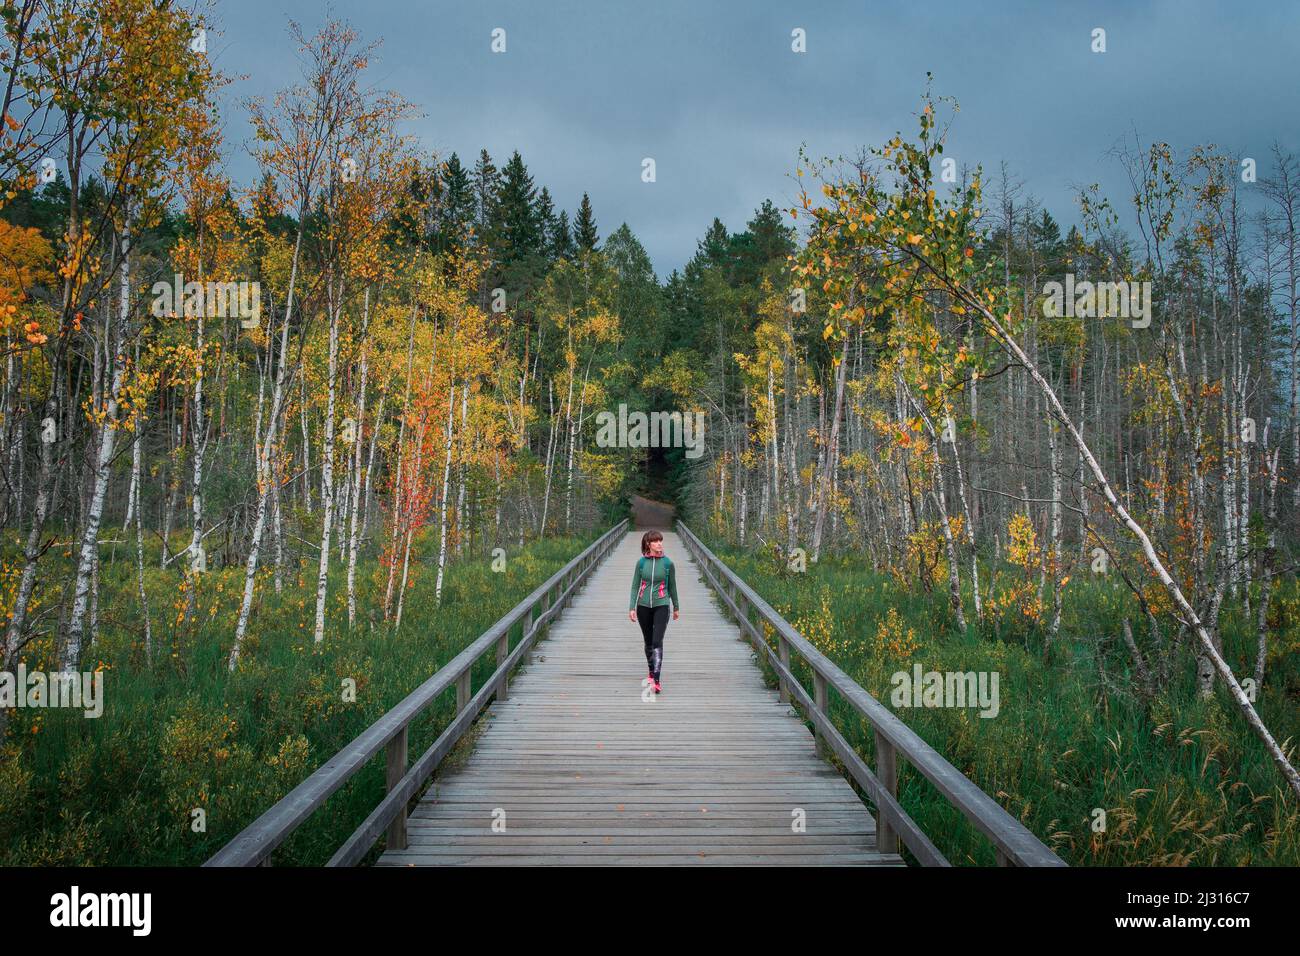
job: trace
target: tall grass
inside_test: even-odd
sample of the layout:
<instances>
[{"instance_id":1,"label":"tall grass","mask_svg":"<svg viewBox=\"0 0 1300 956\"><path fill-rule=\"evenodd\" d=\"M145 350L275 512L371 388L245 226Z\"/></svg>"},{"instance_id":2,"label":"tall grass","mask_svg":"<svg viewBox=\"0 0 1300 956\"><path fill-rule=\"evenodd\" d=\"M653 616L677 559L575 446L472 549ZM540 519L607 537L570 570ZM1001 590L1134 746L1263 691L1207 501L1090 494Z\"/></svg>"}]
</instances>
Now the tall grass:
<instances>
[{"instance_id":1,"label":"tall grass","mask_svg":"<svg viewBox=\"0 0 1300 956\"><path fill-rule=\"evenodd\" d=\"M450 564L440 606L434 600L434 570L417 566L398 633L381 621L385 573L373 562L359 569L358 627L347 628L344 573L331 580L327 633L320 647L313 643L315 576L309 568L290 578L277 596L269 578L261 582L259 603L240 666L232 676L226 666L242 584L242 570L234 566L200 575L198 620L186 620L176 572L158 570L156 553L146 574L155 638L152 663L145 660L134 564L130 556L103 561L99 639L86 653L83 667L104 670L105 713L96 720L62 708L12 710L7 743L0 751L0 865L195 865L201 863L301 780L453 657L590 542L581 538L539 540L508 556L504 571L496 574L485 559ZM322 864L367 815L384 793L382 754L316 812L275 855L275 864ZM447 694L409 729L412 758L422 752L454 716L454 694ZM29 644L25 656L28 669L54 669L53 634ZM495 665L490 653L474 672L476 690ZM356 702L345 700L344 681L355 681ZM50 580L66 572L51 554Z\"/></svg>"},{"instance_id":2,"label":"tall grass","mask_svg":"<svg viewBox=\"0 0 1300 956\"><path fill-rule=\"evenodd\" d=\"M1068 584L1060 637L1049 644L1038 626L1015 626L959 635L953 630L945 589L919 594L848 559L826 558L801 573L791 573L772 556L721 546L714 550L806 638L1072 865L1300 865L1300 814L1267 753L1250 731L1223 690L1206 701L1196 695L1193 653L1185 647L1166 690L1149 702L1135 692L1128 653L1120 635L1123 617L1141 618L1126 593L1100 580ZM1292 577L1276 591L1266 679L1256 706L1274 735L1293 754L1300 730L1300 590ZM954 864L994 864L993 847L932 785L899 757L899 799L905 809ZM1000 712L983 719L976 708L903 708L891 704L891 676L919 663L924 671L998 672ZM1239 677L1252 673L1256 637L1240 608L1233 607L1222 616L1225 656ZM870 765L874 765L871 727L831 691L833 721ZM811 673L799 662L800 679L811 689Z\"/></svg>"}]
</instances>

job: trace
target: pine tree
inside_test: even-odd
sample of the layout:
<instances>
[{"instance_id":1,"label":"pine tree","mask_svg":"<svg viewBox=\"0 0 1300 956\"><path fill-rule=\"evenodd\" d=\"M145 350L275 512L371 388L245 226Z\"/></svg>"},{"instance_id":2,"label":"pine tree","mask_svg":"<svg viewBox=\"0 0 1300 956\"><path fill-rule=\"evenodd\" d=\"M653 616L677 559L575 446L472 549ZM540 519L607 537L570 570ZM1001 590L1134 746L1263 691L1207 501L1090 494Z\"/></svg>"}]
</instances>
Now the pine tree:
<instances>
[{"instance_id":1,"label":"pine tree","mask_svg":"<svg viewBox=\"0 0 1300 956\"><path fill-rule=\"evenodd\" d=\"M497 260L504 268L533 255L543 252L543 235L537 207L536 189L520 154L515 151L502 172L494 213L492 232Z\"/></svg>"},{"instance_id":2,"label":"pine tree","mask_svg":"<svg viewBox=\"0 0 1300 956\"><path fill-rule=\"evenodd\" d=\"M436 207L436 228L435 251L441 252L466 243L475 220L477 197L469 172L464 167L456 153L452 154L443 167L434 192Z\"/></svg>"},{"instance_id":3,"label":"pine tree","mask_svg":"<svg viewBox=\"0 0 1300 956\"><path fill-rule=\"evenodd\" d=\"M472 183L475 205L475 226L479 244L493 247L496 238L493 234L493 227L496 222L496 208L500 183L500 174L486 149L482 149L472 176Z\"/></svg>"},{"instance_id":4,"label":"pine tree","mask_svg":"<svg viewBox=\"0 0 1300 956\"><path fill-rule=\"evenodd\" d=\"M567 212L562 210L559 215L550 234L550 255L552 259L572 259L575 253L575 249Z\"/></svg>"},{"instance_id":5,"label":"pine tree","mask_svg":"<svg viewBox=\"0 0 1300 956\"><path fill-rule=\"evenodd\" d=\"M615 277L614 307L627 337L625 341L630 353L640 355L664 355L670 349L664 317L664 296L647 253L625 222L607 238L602 250Z\"/></svg>"},{"instance_id":6,"label":"pine tree","mask_svg":"<svg viewBox=\"0 0 1300 956\"><path fill-rule=\"evenodd\" d=\"M721 221L715 217L704 237L698 244L696 259L700 265L713 266L725 264L728 259L731 243L727 229Z\"/></svg>"},{"instance_id":7,"label":"pine tree","mask_svg":"<svg viewBox=\"0 0 1300 956\"><path fill-rule=\"evenodd\" d=\"M598 243L599 239L590 201L588 195L584 192L574 227L575 239L579 252L588 252L594 250Z\"/></svg>"},{"instance_id":8,"label":"pine tree","mask_svg":"<svg viewBox=\"0 0 1300 956\"><path fill-rule=\"evenodd\" d=\"M545 254L548 258L552 257L554 232L557 225L554 203L547 187L543 187L538 195L535 211L540 235L540 243Z\"/></svg>"}]
</instances>

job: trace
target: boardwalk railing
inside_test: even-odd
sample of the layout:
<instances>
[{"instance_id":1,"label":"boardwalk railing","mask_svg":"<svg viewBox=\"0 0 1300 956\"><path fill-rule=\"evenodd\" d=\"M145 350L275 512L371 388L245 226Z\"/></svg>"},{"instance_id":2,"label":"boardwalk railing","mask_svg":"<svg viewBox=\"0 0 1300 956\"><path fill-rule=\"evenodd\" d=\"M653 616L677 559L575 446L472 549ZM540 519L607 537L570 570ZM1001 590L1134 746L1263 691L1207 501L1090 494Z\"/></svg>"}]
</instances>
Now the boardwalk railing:
<instances>
[{"instance_id":1,"label":"boardwalk railing","mask_svg":"<svg viewBox=\"0 0 1300 956\"><path fill-rule=\"evenodd\" d=\"M628 523L625 518L563 567L466 648L233 839L203 865L208 866L240 866L269 865L271 852L383 748L387 755L387 795L328 862L327 866L351 866L359 862L386 830L390 848L406 848L406 807L492 698L507 698L509 675L526 656L540 633L558 614L604 556L622 539ZM454 685L456 690L456 717L419 759L408 767L408 726ZM476 693L472 692L472 670L478 659L495 648L497 667ZM523 634L513 651L508 647L511 630L521 622Z\"/></svg>"},{"instance_id":2,"label":"boardwalk railing","mask_svg":"<svg viewBox=\"0 0 1300 956\"><path fill-rule=\"evenodd\" d=\"M778 676L781 700L795 702L814 725L819 749L837 754L850 776L878 808L877 847L881 853L897 853L899 838L923 866L951 865L897 801L897 761L900 756L908 761L993 844L999 865L1030 866L1063 866L1067 865L1015 818L939 754L889 710L816 649L679 521L676 528L719 597L729 608L758 652L763 654ZM876 768L872 771L829 719L828 690L833 689L874 729ZM791 651L797 653L813 671L813 692L811 697L790 668ZM754 614L774 630L777 644L774 650L752 618Z\"/></svg>"}]
</instances>

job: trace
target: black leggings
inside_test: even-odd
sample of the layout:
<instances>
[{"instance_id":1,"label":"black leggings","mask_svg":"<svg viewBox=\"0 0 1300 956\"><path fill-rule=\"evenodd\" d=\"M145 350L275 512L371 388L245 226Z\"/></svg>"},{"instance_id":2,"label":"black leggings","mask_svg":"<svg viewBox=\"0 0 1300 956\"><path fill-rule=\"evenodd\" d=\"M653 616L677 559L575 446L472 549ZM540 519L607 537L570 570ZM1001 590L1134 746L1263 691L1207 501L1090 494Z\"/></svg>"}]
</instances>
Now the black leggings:
<instances>
[{"instance_id":1,"label":"black leggings","mask_svg":"<svg viewBox=\"0 0 1300 956\"><path fill-rule=\"evenodd\" d=\"M656 682L659 680L662 666L664 637L669 618L669 606L664 604L652 608L641 605L637 605L637 618L643 634L645 653L649 670Z\"/></svg>"}]
</instances>

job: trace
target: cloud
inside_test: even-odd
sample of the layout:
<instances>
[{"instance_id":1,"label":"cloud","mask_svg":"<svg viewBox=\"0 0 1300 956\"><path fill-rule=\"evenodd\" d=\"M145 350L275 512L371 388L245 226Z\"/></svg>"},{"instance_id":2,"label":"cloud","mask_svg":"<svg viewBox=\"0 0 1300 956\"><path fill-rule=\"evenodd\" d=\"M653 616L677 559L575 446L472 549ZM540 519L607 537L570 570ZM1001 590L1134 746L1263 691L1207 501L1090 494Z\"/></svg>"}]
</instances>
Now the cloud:
<instances>
[{"instance_id":1,"label":"cloud","mask_svg":"<svg viewBox=\"0 0 1300 956\"><path fill-rule=\"evenodd\" d=\"M534 176L571 215L585 191L590 194L602 237L625 221L642 240L661 276L685 263L714 216L738 231L765 198L787 207L794 194L788 178L802 141L813 155L848 155L899 130L910 134L927 70L935 74L934 91L961 101L948 154L995 172L1002 161L1061 222L1073 222L1073 186L1099 181L1118 207L1129 195L1122 172L1105 154L1120 138L1164 139L1181 148L1208 141L1255 156L1266 178L1273 139L1296 151L1300 94L1293 77L1300 7L1259 2L1222 5L1201 2L1101 3L1084 8L1029 2L992 6L935 2L894 7L856 2L821 3L814 10L769 0L707 5L689 0L432 4L415 0L365 0L336 7L367 39L383 39L373 80L404 94L427 114L412 127L425 147L471 162L486 146L499 165L518 148ZM236 97L272 93L292 80L298 66L284 31L290 16L311 29L325 17L315 0L229 0L218 9L225 35L212 47L222 69L248 77L231 88L226 118L232 148L248 137ZM507 53L490 53L490 34L496 26L507 30ZM646 155L656 159L658 182L642 183L639 164ZM790 52L790 30L807 30L807 54ZM1107 53L1090 52L1091 29L1107 29ZM251 160L232 154L236 176L252 178Z\"/></svg>"}]
</instances>

